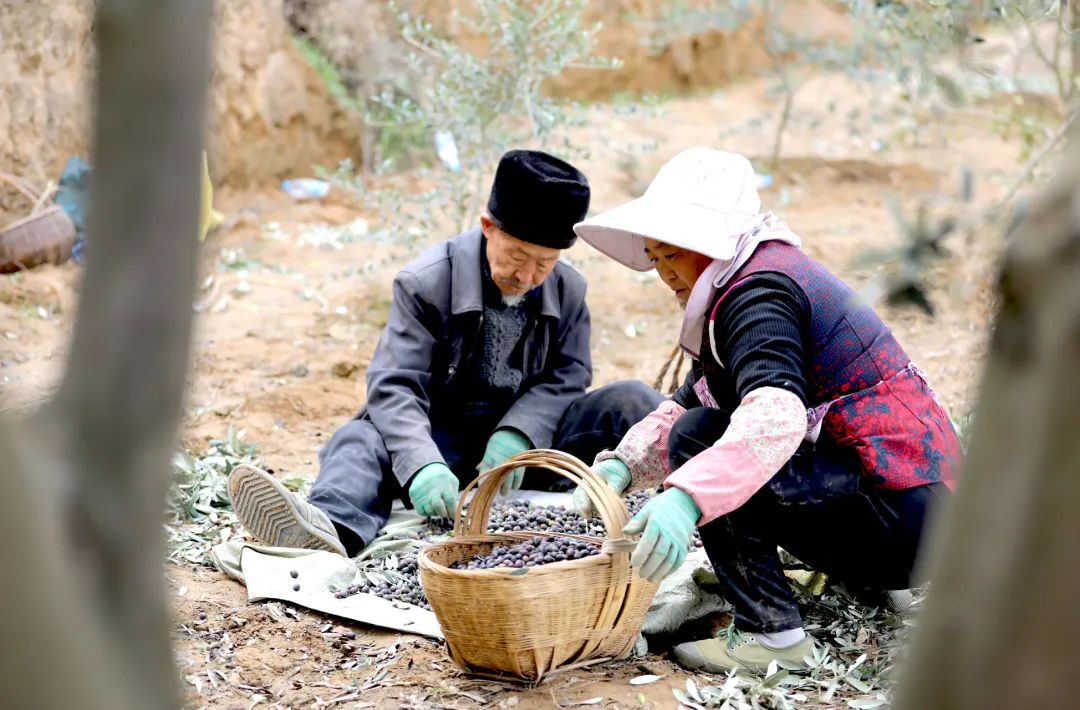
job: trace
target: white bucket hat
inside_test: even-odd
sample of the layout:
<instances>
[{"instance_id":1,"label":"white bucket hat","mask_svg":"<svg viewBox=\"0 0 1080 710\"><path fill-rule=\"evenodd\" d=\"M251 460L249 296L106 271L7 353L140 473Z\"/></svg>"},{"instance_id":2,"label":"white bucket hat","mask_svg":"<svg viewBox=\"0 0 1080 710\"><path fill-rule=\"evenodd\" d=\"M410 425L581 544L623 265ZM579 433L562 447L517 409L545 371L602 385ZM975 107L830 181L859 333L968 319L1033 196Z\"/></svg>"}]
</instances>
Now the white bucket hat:
<instances>
[{"instance_id":1,"label":"white bucket hat","mask_svg":"<svg viewBox=\"0 0 1080 710\"><path fill-rule=\"evenodd\" d=\"M761 202L756 190L755 172L748 159L739 154L696 146L677 154L662 167L641 197L596 215L575 225L574 231L586 242L617 261L637 271L650 271L655 267L645 253L644 239L649 238L706 255L716 260L727 261L735 256L738 238L762 223L764 216L760 214Z\"/></svg>"}]
</instances>

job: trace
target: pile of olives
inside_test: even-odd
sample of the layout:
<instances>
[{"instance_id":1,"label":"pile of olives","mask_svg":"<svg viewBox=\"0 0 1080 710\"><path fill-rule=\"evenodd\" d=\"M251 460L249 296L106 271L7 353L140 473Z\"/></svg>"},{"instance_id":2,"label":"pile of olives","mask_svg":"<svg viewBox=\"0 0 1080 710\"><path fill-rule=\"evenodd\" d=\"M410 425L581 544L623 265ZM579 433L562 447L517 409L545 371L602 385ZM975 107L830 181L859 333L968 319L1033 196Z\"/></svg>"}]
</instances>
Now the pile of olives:
<instances>
[{"instance_id":1,"label":"pile of olives","mask_svg":"<svg viewBox=\"0 0 1080 710\"><path fill-rule=\"evenodd\" d=\"M470 560L452 564L451 568L473 570L482 569L534 567L555 562L579 559L599 554L601 546L588 542L565 537L547 536L507 545L500 545L493 548L488 554L474 557Z\"/></svg>"}]
</instances>

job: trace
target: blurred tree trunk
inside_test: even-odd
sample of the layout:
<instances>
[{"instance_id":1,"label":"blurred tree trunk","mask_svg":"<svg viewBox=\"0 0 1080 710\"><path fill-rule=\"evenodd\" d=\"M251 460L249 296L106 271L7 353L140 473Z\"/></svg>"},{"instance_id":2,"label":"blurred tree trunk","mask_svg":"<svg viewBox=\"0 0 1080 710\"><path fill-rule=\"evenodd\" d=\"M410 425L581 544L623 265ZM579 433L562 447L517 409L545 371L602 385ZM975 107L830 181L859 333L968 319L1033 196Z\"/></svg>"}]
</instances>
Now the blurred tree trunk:
<instances>
[{"instance_id":1,"label":"blurred tree trunk","mask_svg":"<svg viewBox=\"0 0 1080 710\"><path fill-rule=\"evenodd\" d=\"M1080 0L1069 0L1068 5L1070 9L1070 18L1066 22L1070 29L1068 36L1071 46L1071 73L1068 77L1071 81L1071 86L1067 96L1067 100L1074 100L1080 91Z\"/></svg>"},{"instance_id":2,"label":"blurred tree trunk","mask_svg":"<svg viewBox=\"0 0 1080 710\"><path fill-rule=\"evenodd\" d=\"M1074 126L1063 173L1042 197L1006 253L999 281L1000 305L966 469L953 506L936 538L931 591L907 660L895 707L899 710L1015 708L1064 709L1077 707L1076 675L1080 668L1080 339L1080 126Z\"/></svg>"},{"instance_id":3,"label":"blurred tree trunk","mask_svg":"<svg viewBox=\"0 0 1080 710\"><path fill-rule=\"evenodd\" d=\"M98 60L93 164L95 169L86 272L67 369L57 396L37 415L21 422L0 422L0 466L4 488L0 498L0 542L4 587L0 609L0 637L6 649L0 675L0 708L156 709L180 705L164 592L162 513L187 372L197 265L197 229L206 90L208 81L211 0L98 0L95 26Z\"/></svg>"}]
</instances>

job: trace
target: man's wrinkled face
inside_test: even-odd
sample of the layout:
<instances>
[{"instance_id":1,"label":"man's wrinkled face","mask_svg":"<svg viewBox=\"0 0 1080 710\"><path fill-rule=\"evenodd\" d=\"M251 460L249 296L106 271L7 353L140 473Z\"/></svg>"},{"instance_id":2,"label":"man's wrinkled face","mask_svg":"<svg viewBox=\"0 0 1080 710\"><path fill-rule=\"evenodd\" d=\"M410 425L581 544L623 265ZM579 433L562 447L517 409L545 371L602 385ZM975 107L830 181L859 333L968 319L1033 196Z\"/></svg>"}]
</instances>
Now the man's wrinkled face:
<instances>
[{"instance_id":1,"label":"man's wrinkled face","mask_svg":"<svg viewBox=\"0 0 1080 710\"><path fill-rule=\"evenodd\" d=\"M692 290L698 279L710 265L713 259L702 254L645 238L645 252L654 265L661 279L675 294L681 304L685 306Z\"/></svg>"},{"instance_id":2,"label":"man's wrinkled face","mask_svg":"<svg viewBox=\"0 0 1080 710\"><path fill-rule=\"evenodd\" d=\"M482 216L481 221L482 230L487 240L487 256L493 280L503 295L505 302L512 304L519 302L531 289L538 287L553 270L561 254L561 250L534 244L515 238L501 229L488 216Z\"/></svg>"}]
</instances>

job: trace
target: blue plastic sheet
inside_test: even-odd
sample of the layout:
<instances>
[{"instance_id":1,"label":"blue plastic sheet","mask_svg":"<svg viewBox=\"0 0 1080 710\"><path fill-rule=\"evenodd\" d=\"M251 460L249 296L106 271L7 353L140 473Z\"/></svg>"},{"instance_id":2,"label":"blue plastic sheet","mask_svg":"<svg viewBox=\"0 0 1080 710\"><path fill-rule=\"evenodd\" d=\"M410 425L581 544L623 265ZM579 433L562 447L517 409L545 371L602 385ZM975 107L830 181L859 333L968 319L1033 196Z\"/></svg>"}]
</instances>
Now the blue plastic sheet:
<instances>
[{"instance_id":1,"label":"blue plastic sheet","mask_svg":"<svg viewBox=\"0 0 1080 710\"><path fill-rule=\"evenodd\" d=\"M91 176L92 172L90 165L81 159L73 156L68 161L59 180L59 186L54 202L61 207L71 220L75 227L76 235L71 258L78 263L82 263L84 256Z\"/></svg>"}]
</instances>

